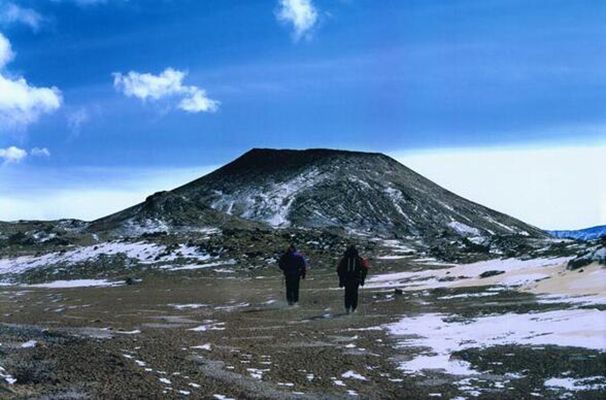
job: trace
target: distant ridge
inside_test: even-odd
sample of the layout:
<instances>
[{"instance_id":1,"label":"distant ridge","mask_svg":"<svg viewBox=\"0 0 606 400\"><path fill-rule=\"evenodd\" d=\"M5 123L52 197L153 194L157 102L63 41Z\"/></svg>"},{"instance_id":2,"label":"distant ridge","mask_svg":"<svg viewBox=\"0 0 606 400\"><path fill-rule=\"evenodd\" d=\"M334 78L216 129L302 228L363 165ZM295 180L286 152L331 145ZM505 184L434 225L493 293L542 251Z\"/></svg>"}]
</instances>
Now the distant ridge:
<instances>
[{"instance_id":1,"label":"distant ridge","mask_svg":"<svg viewBox=\"0 0 606 400\"><path fill-rule=\"evenodd\" d=\"M606 225L602 225L576 230L551 230L546 232L553 236L559 238L566 238L580 240L592 240L601 238L606 236Z\"/></svg>"}]
</instances>

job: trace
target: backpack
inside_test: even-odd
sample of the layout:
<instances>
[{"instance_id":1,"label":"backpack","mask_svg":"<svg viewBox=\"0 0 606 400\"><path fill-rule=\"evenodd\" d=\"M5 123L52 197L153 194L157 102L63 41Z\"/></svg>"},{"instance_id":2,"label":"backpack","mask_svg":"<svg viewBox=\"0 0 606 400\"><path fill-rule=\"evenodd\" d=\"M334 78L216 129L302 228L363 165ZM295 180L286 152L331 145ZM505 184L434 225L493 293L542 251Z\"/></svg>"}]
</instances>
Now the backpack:
<instances>
[{"instance_id":1,"label":"backpack","mask_svg":"<svg viewBox=\"0 0 606 400\"><path fill-rule=\"evenodd\" d=\"M352 275L358 275L360 271L361 267L361 258L358 256L350 256L345 259L346 266L345 273L351 276Z\"/></svg>"},{"instance_id":2,"label":"backpack","mask_svg":"<svg viewBox=\"0 0 606 400\"><path fill-rule=\"evenodd\" d=\"M339 270L339 275L342 280L347 281L355 280L359 282L359 283L363 283L366 277L367 272L368 264L367 260L363 259L359 256L348 256L343 258Z\"/></svg>"}]
</instances>

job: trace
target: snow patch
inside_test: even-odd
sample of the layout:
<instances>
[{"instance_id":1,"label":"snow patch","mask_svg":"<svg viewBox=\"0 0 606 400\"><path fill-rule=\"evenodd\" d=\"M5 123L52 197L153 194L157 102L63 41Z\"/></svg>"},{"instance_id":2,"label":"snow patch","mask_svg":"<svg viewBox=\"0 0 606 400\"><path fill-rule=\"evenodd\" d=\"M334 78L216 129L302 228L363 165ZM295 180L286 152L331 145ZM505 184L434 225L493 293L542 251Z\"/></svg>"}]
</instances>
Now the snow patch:
<instances>
[{"instance_id":1,"label":"snow patch","mask_svg":"<svg viewBox=\"0 0 606 400\"><path fill-rule=\"evenodd\" d=\"M224 328L225 323L223 322L216 322L212 320L205 320L203 325L200 325L196 327L188 329L191 331L200 332L202 332L214 330L225 330L225 326Z\"/></svg>"},{"instance_id":2,"label":"snow patch","mask_svg":"<svg viewBox=\"0 0 606 400\"><path fill-rule=\"evenodd\" d=\"M206 304L192 303L190 304L167 304L172 307L173 307L178 310L189 309L200 309L198 308L208 307L208 305Z\"/></svg>"},{"instance_id":3,"label":"snow patch","mask_svg":"<svg viewBox=\"0 0 606 400\"><path fill-rule=\"evenodd\" d=\"M251 368L247 368L247 370L252 378L259 380L262 380L264 372L268 372L271 370L269 369L263 369Z\"/></svg>"},{"instance_id":4,"label":"snow patch","mask_svg":"<svg viewBox=\"0 0 606 400\"><path fill-rule=\"evenodd\" d=\"M540 258L527 260L511 259L502 259L483 261L475 263L456 265L450 268L436 269L426 269L418 271L383 274L371 277L365 287L373 289L382 288L392 288L397 287L406 290L419 290L448 287L502 285L519 285L521 280L526 281L537 276L530 276L535 270L550 267L564 267L570 257L562 257L558 258ZM504 271L504 274L482 279L478 278L480 274L490 270ZM476 279L453 280L443 279L460 276Z\"/></svg>"},{"instance_id":5,"label":"snow patch","mask_svg":"<svg viewBox=\"0 0 606 400\"><path fill-rule=\"evenodd\" d=\"M469 298L484 297L497 295L500 293L496 292L492 291L492 292L469 293L465 293L454 295L450 295L438 297L439 300L447 300L454 299Z\"/></svg>"},{"instance_id":6,"label":"snow patch","mask_svg":"<svg viewBox=\"0 0 606 400\"><path fill-rule=\"evenodd\" d=\"M196 346L191 346L190 348L194 349L198 349L202 350L211 351L212 349L210 342L205 344Z\"/></svg>"},{"instance_id":7,"label":"snow patch","mask_svg":"<svg viewBox=\"0 0 606 400\"><path fill-rule=\"evenodd\" d=\"M480 236L480 232L477 228L471 227L463 223L457 221L453 221L449 223L448 222L448 226L459 234L465 236Z\"/></svg>"},{"instance_id":8,"label":"snow patch","mask_svg":"<svg viewBox=\"0 0 606 400\"><path fill-rule=\"evenodd\" d=\"M214 394L213 397L214 398L218 400L236 400L233 398L231 398L224 395L218 394Z\"/></svg>"},{"instance_id":9,"label":"snow patch","mask_svg":"<svg viewBox=\"0 0 606 400\"><path fill-rule=\"evenodd\" d=\"M535 273L531 273L529 274L525 274L506 277L500 281L500 284L508 286L517 286L526 284L534 282L540 280L545 279L551 277L547 274Z\"/></svg>"},{"instance_id":10,"label":"snow patch","mask_svg":"<svg viewBox=\"0 0 606 400\"><path fill-rule=\"evenodd\" d=\"M13 375L8 374L4 368L0 366L0 378L4 379L9 385L12 385L18 381L12 376Z\"/></svg>"},{"instance_id":11,"label":"snow patch","mask_svg":"<svg viewBox=\"0 0 606 400\"><path fill-rule=\"evenodd\" d=\"M580 309L576 310L562 310L539 313L497 315L463 321L451 321L452 316L431 313L402 319L400 322L386 326L387 331L393 335L404 335L408 338L399 340L399 346L422 348L426 349L421 354L409 361L402 362L399 368L412 372L435 369L442 370L454 375L468 375L477 373L468 362L451 358L453 353L465 349L509 344L528 345L553 345L579 347L597 350L606 350L605 322L606 312L593 309Z\"/></svg>"},{"instance_id":12,"label":"snow patch","mask_svg":"<svg viewBox=\"0 0 606 400\"><path fill-rule=\"evenodd\" d=\"M171 229L165 222L158 219L149 219L149 218L142 221L137 221L130 219L125 222L124 229L125 233L132 236L139 236L146 233L171 232Z\"/></svg>"},{"instance_id":13,"label":"snow patch","mask_svg":"<svg viewBox=\"0 0 606 400\"><path fill-rule=\"evenodd\" d=\"M550 378L544 382L545 387L552 389L554 388L558 389L562 388L571 391L606 390L606 377L602 376L595 376L597 377L577 378L579 379L564 377L566 378Z\"/></svg>"},{"instance_id":14,"label":"snow patch","mask_svg":"<svg viewBox=\"0 0 606 400\"><path fill-rule=\"evenodd\" d=\"M38 284L26 285L27 287L44 288L58 289L59 288L70 288L93 287L111 287L120 286L124 284L124 282L109 281L105 279L79 279L75 280L61 280Z\"/></svg>"},{"instance_id":15,"label":"snow patch","mask_svg":"<svg viewBox=\"0 0 606 400\"><path fill-rule=\"evenodd\" d=\"M376 257L377 259L384 260L394 260L403 259L408 257L410 256L402 255L383 255L385 256L380 256Z\"/></svg>"},{"instance_id":16,"label":"snow patch","mask_svg":"<svg viewBox=\"0 0 606 400\"><path fill-rule=\"evenodd\" d=\"M223 261L207 263L203 264L192 264L175 266L173 265L169 265L161 266L160 268L165 270L172 271L190 270L203 269L219 266L226 265L233 265L237 262L234 260L226 260L228 261Z\"/></svg>"},{"instance_id":17,"label":"snow patch","mask_svg":"<svg viewBox=\"0 0 606 400\"><path fill-rule=\"evenodd\" d=\"M369 380L367 378L359 374L352 370L350 370L340 375L344 378L355 379L365 381Z\"/></svg>"},{"instance_id":18,"label":"snow patch","mask_svg":"<svg viewBox=\"0 0 606 400\"><path fill-rule=\"evenodd\" d=\"M168 262L182 258L193 259L197 261L205 261L212 257L195 247L190 247L182 244L172 252L168 253L166 246L143 242L110 241L88 246L80 247L64 252L55 252L37 256L22 256L15 258L0 258L0 274L18 274L28 270L53 265L64 264L71 265L83 262L96 260L102 256L114 256L119 254L143 264L151 264L157 262Z\"/></svg>"},{"instance_id":19,"label":"snow patch","mask_svg":"<svg viewBox=\"0 0 606 400\"><path fill-rule=\"evenodd\" d=\"M606 294L600 295L584 295L572 296L553 294L548 294L544 295L538 295L538 303L549 304L566 303L573 304L577 304L586 306L591 305L606 305Z\"/></svg>"},{"instance_id":20,"label":"snow patch","mask_svg":"<svg viewBox=\"0 0 606 400\"><path fill-rule=\"evenodd\" d=\"M409 218L403 210L400 204L405 202L403 195L401 191L392 187L388 187L384 189L384 191L392 201L394 206L398 212L400 214L408 219L410 219Z\"/></svg>"},{"instance_id":21,"label":"snow patch","mask_svg":"<svg viewBox=\"0 0 606 400\"><path fill-rule=\"evenodd\" d=\"M36 347L37 343L37 341L35 340L30 340L20 345L21 348L32 348Z\"/></svg>"},{"instance_id":22,"label":"snow patch","mask_svg":"<svg viewBox=\"0 0 606 400\"><path fill-rule=\"evenodd\" d=\"M290 225L288 218L291 205L298 194L310 188L325 179L326 175L320 173L319 169L313 168L286 181L277 183L272 182L263 187L258 190L251 190L237 195L221 193L217 195L217 199L211 205L212 208L222 211L232 213L244 218L264 221L275 227L285 227Z\"/></svg>"}]
</instances>

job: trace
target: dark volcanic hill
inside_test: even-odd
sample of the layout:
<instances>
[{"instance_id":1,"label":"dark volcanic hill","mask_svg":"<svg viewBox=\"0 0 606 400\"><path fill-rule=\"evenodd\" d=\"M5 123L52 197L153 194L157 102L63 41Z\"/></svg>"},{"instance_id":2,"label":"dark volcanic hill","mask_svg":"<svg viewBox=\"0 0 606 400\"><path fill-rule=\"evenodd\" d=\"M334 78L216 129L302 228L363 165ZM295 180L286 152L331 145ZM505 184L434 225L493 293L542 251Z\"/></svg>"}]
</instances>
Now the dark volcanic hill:
<instances>
[{"instance_id":1,"label":"dark volcanic hill","mask_svg":"<svg viewBox=\"0 0 606 400\"><path fill-rule=\"evenodd\" d=\"M383 154L317 149L299 151L289 150L253 149L232 162L215 171L170 192L163 192L149 197L145 202L113 215L94 222L93 227L125 226L144 227L185 226L189 224L198 226L229 222L236 224L243 219L265 223L275 227L342 228L354 232L419 237L435 236L447 234L466 236L516 235L544 237L545 233L538 229L513 218L457 196Z\"/></svg>"}]
</instances>

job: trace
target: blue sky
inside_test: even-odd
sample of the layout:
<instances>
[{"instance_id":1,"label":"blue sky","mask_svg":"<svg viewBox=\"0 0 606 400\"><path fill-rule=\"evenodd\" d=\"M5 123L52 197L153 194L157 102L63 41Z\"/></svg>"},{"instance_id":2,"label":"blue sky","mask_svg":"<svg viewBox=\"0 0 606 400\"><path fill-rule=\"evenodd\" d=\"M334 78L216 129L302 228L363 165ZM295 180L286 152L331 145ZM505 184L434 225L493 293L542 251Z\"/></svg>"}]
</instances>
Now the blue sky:
<instances>
[{"instance_id":1,"label":"blue sky","mask_svg":"<svg viewBox=\"0 0 606 400\"><path fill-rule=\"evenodd\" d=\"M606 1L428 0L401 1L351 0L30 0L0 0L0 33L11 49L0 47L0 105L0 219L74 216L91 218L122 207L148 192L178 185L213 166L226 162L252 147L332 147L405 154L452 151L458 154L471 148L477 153L503 148L568 148L596 152L606 141ZM597 192L591 213L580 199L569 200L576 211L558 221L543 208L513 208L512 214L543 227L575 227L606 222L606 195ZM40 198L54 199L60 190L68 199L90 187L101 192L91 192L92 198L116 191L129 194L114 202L99 200L113 208L56 207L40 214ZM457 188L478 169L474 163L462 163L461 177L451 176L439 183ZM533 164L529 155L529 169L559 167ZM9 90L26 97L17 104ZM584 170L597 182L600 172ZM15 84L24 77L27 86Z\"/></svg>"}]
</instances>

